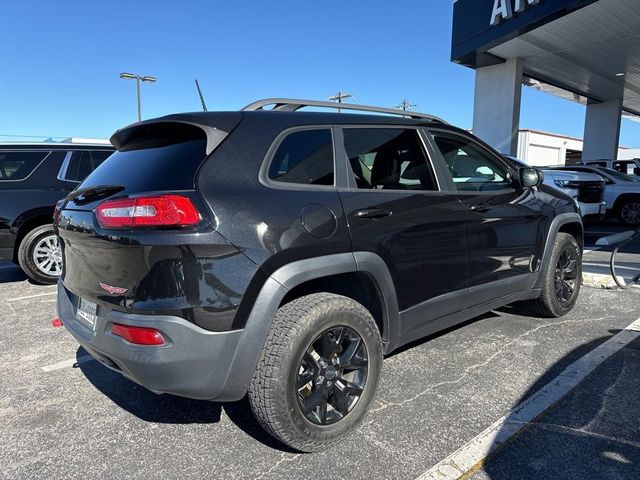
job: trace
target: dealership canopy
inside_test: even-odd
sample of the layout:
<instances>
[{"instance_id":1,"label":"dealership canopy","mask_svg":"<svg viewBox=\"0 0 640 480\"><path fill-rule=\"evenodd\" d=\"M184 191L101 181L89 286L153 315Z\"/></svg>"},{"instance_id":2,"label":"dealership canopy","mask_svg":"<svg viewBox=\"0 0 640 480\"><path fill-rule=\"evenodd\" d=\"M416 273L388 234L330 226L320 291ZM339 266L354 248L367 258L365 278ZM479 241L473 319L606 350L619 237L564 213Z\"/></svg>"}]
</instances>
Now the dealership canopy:
<instances>
[{"instance_id":1,"label":"dealership canopy","mask_svg":"<svg viewBox=\"0 0 640 480\"><path fill-rule=\"evenodd\" d=\"M476 69L476 94L474 108L474 131L504 153L516 153L519 122L521 86L523 84L586 104L584 159L615 158L618 149L621 115L625 112L632 115L640 115L640 0L457 0L454 4L452 58L454 62Z\"/></svg>"}]
</instances>

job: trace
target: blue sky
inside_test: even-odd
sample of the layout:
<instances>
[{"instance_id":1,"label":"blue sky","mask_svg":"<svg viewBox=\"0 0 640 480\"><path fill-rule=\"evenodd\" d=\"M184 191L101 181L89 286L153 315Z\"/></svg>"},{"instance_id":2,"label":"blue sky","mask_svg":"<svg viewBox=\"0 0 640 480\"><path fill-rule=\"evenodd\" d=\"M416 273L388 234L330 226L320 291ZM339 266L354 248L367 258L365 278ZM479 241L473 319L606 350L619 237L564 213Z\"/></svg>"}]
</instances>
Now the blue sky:
<instances>
[{"instance_id":1,"label":"blue sky","mask_svg":"<svg viewBox=\"0 0 640 480\"><path fill-rule=\"evenodd\" d=\"M107 137L118 128L136 120L135 82L118 79L123 70L159 78L157 84L142 86L143 117L148 118L176 112L201 109L193 81L198 77L210 110L237 109L258 98L280 96L322 99L340 89L353 92L358 103L394 106L405 97L418 105L417 110L436 114L466 129L472 124L474 71L450 63L452 0L350 1L193 1L171 2L163 0L55 1L34 0L7 2L2 7L0 97L0 135L76 136ZM521 127L544 130L581 137L584 129L584 106L524 88ZM623 120L621 144L640 147L640 124Z\"/></svg>"}]
</instances>

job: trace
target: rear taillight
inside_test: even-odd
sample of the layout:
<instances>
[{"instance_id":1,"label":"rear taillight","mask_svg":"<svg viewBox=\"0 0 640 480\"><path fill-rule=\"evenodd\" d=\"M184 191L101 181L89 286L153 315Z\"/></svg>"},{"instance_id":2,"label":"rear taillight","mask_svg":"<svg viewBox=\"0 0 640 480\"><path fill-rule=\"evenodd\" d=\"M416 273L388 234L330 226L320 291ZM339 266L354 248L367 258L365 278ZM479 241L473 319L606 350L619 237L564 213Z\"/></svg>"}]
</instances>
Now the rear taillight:
<instances>
[{"instance_id":1,"label":"rear taillight","mask_svg":"<svg viewBox=\"0 0 640 480\"><path fill-rule=\"evenodd\" d=\"M114 200L108 200L100 204L96 210L97 219L102 228L114 228L118 229L127 228L169 226L193 226L198 224L202 218L196 207L188 197L177 195L163 195Z\"/></svg>"},{"instance_id":2,"label":"rear taillight","mask_svg":"<svg viewBox=\"0 0 640 480\"><path fill-rule=\"evenodd\" d=\"M111 334L121 337L130 343L141 345L162 345L166 343L162 335L159 331L152 328L142 327L137 327L119 324L113 324L111 330Z\"/></svg>"}]
</instances>

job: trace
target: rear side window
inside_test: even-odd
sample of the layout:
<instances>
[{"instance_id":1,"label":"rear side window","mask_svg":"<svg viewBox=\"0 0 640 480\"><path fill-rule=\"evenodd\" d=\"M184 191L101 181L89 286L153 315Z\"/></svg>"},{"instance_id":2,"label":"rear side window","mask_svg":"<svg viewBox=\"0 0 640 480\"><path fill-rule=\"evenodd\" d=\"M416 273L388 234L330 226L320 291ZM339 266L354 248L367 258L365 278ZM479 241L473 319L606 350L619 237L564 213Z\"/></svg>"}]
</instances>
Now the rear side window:
<instances>
[{"instance_id":1,"label":"rear side window","mask_svg":"<svg viewBox=\"0 0 640 480\"><path fill-rule=\"evenodd\" d=\"M35 169L50 153L49 151L34 151L32 152L0 152L0 181L5 180L22 180L29 176Z\"/></svg>"},{"instance_id":2,"label":"rear side window","mask_svg":"<svg viewBox=\"0 0 640 480\"><path fill-rule=\"evenodd\" d=\"M80 182L83 180L105 160L113 152L103 151L78 151L74 152L65 174L65 180L76 182Z\"/></svg>"},{"instance_id":3,"label":"rear side window","mask_svg":"<svg viewBox=\"0 0 640 480\"><path fill-rule=\"evenodd\" d=\"M273 181L297 184L334 186L334 159L331 129L319 129L317 130L304 130L291 133L281 142L273 158L269 168L269 178Z\"/></svg>"},{"instance_id":4,"label":"rear side window","mask_svg":"<svg viewBox=\"0 0 640 480\"><path fill-rule=\"evenodd\" d=\"M434 191L438 189L434 174L429 163L417 131L413 129L361 128L343 129L345 148L358 189L372 189L413 190Z\"/></svg>"},{"instance_id":5,"label":"rear side window","mask_svg":"<svg viewBox=\"0 0 640 480\"><path fill-rule=\"evenodd\" d=\"M633 161L617 161L613 163L613 169L621 173L629 175L634 175L635 171L637 167Z\"/></svg>"},{"instance_id":6,"label":"rear side window","mask_svg":"<svg viewBox=\"0 0 640 480\"><path fill-rule=\"evenodd\" d=\"M106 162L102 163L97 169L90 174L82 184L82 188L97 185L121 185L126 188L125 193L134 192L173 190L193 190L196 173L206 154L206 140L202 138L172 143L163 136L156 140L149 140L136 146L127 147L113 153Z\"/></svg>"}]
</instances>

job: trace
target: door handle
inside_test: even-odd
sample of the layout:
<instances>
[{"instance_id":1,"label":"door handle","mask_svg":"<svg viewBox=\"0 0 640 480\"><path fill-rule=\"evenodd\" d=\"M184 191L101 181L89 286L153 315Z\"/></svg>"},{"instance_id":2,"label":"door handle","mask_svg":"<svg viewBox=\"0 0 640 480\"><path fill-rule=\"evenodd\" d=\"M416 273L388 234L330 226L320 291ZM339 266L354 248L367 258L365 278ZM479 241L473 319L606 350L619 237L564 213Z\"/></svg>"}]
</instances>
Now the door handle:
<instances>
[{"instance_id":1,"label":"door handle","mask_svg":"<svg viewBox=\"0 0 640 480\"><path fill-rule=\"evenodd\" d=\"M392 213L390 210L378 208L373 208L371 209L367 209L356 212L355 215L356 218L371 219L386 217L391 215Z\"/></svg>"},{"instance_id":2,"label":"door handle","mask_svg":"<svg viewBox=\"0 0 640 480\"><path fill-rule=\"evenodd\" d=\"M478 204L470 207L470 210L477 213L485 213L491 210L491 206L487 204Z\"/></svg>"}]
</instances>

